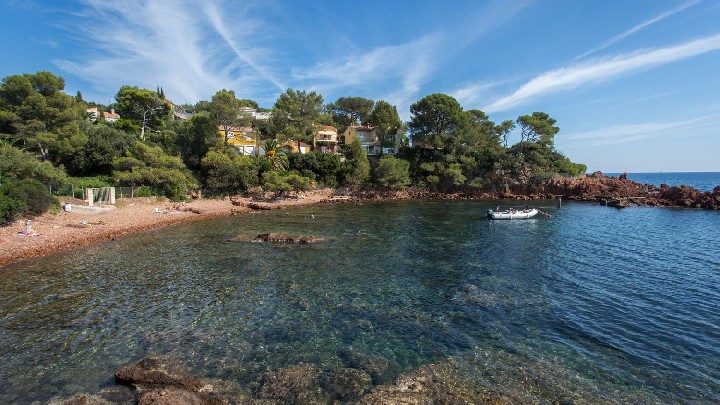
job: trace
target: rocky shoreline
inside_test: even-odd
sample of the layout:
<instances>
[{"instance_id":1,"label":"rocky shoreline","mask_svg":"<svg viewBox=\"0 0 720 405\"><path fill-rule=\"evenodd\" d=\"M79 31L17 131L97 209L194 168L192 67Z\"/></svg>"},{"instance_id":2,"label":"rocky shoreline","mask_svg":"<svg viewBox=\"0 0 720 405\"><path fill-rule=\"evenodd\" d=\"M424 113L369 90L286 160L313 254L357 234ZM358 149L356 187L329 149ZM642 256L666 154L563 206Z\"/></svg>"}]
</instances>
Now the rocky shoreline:
<instances>
[{"instance_id":1,"label":"rocky shoreline","mask_svg":"<svg viewBox=\"0 0 720 405\"><path fill-rule=\"evenodd\" d=\"M560 199L574 201L594 202L601 205L619 208L632 207L677 207L720 210L720 186L716 186L712 192L703 192L688 186L672 186L665 185L657 186L636 182L623 177L608 177L597 171L588 177L552 179L533 184L508 184L504 189L487 191L482 190L453 193L444 193L419 189L411 189L400 191L360 191L349 193L349 199L337 199L327 201L332 202L396 199L439 199L462 200L493 200L504 199L524 201Z\"/></svg>"},{"instance_id":2,"label":"rocky shoreline","mask_svg":"<svg viewBox=\"0 0 720 405\"><path fill-rule=\"evenodd\" d=\"M569 179L552 179L534 184L508 184L501 190L460 192L448 194L422 189L410 189L399 191L361 190L357 191L324 189L300 194L293 198L269 198L264 196L227 198L218 200L200 199L187 204L176 204L159 201L153 198L119 200L118 208L95 214L82 214L70 212L47 213L33 220L33 230L39 237L19 236L25 228L25 220L0 228L0 266L32 258L72 249L182 222L231 215L258 210L266 210L320 203L329 204L378 200L423 199L448 199L487 200L508 199L526 201L545 199L558 199L594 202L602 205L620 208L641 206L678 207L715 210L720 209L720 185L711 192L702 192L692 187L642 184L623 177L609 177L597 172L589 176ZM72 202L82 205L82 201L64 200L60 203Z\"/></svg>"}]
</instances>

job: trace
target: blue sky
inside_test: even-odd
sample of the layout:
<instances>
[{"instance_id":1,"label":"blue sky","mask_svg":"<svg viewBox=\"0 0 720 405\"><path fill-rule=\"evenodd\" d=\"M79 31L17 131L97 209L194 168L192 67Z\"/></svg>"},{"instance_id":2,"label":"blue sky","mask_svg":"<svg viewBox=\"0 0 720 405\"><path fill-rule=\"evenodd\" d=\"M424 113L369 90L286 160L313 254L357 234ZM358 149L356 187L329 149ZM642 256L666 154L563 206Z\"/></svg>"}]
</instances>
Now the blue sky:
<instances>
[{"instance_id":1,"label":"blue sky","mask_svg":"<svg viewBox=\"0 0 720 405\"><path fill-rule=\"evenodd\" d=\"M0 0L0 55L0 76L48 70L64 77L68 94L80 90L86 99L108 104L122 84L152 88L162 86L168 98L178 103L208 100L218 89L233 89L238 97L256 100L262 107L271 107L279 94L287 88L319 91L327 103L345 95L387 100L397 106L403 120L410 119L409 105L427 95L440 92L455 96L465 109L481 109L497 122L542 110L557 120L556 147L574 161L588 164L589 171L622 172L687 171L720 171L720 2L713 0L663 0L407 1L181 1L66 1Z\"/></svg>"}]
</instances>

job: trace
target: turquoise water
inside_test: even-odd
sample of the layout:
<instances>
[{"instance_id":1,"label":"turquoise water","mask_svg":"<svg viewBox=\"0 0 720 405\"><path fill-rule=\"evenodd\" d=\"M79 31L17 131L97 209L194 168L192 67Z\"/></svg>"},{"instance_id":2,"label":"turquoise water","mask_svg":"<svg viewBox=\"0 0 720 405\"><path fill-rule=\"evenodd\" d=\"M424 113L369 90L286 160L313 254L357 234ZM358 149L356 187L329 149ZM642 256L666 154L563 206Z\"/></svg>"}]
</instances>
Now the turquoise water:
<instances>
[{"instance_id":1,"label":"turquoise water","mask_svg":"<svg viewBox=\"0 0 720 405\"><path fill-rule=\"evenodd\" d=\"M720 172L662 172L658 173L628 173L628 179L645 184L651 184L659 187L662 183L671 186L678 186L683 185L692 187L704 192L707 191L712 191L715 186L720 186ZM606 175L617 177L621 173L609 173Z\"/></svg>"},{"instance_id":2,"label":"turquoise water","mask_svg":"<svg viewBox=\"0 0 720 405\"><path fill-rule=\"evenodd\" d=\"M383 357L398 374L428 364L453 364L462 377L487 390L509 394L531 392L539 402L568 397L593 403L707 403L720 401L720 212L650 208L616 209L571 202L556 210L549 201L544 209L554 216L521 221L485 221L484 212L498 202L428 201L396 202L324 205L236 216L174 226L91 247L0 268L0 404L28 403L113 385L113 374L120 366L150 354L171 356L188 363L194 373L248 385L266 371L310 361L328 370L347 366L353 356ZM326 238L312 245L275 245L250 242L255 235L271 231L304 233Z\"/></svg>"}]
</instances>

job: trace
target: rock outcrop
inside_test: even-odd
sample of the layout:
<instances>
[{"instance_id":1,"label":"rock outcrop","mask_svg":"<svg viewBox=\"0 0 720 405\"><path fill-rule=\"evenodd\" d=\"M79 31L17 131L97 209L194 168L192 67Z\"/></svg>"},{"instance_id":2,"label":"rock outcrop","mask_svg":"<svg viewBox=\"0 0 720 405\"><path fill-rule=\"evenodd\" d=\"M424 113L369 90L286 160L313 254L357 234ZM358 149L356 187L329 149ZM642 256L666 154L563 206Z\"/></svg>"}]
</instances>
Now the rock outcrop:
<instances>
[{"instance_id":1,"label":"rock outcrop","mask_svg":"<svg viewBox=\"0 0 720 405\"><path fill-rule=\"evenodd\" d=\"M162 387L179 387L191 391L198 392L205 385L199 377L188 375L175 364L173 364L166 360L156 357L146 357L136 363L125 365L115 372L115 379L117 383L125 385L140 386L147 388Z\"/></svg>"},{"instance_id":2,"label":"rock outcrop","mask_svg":"<svg viewBox=\"0 0 720 405\"><path fill-rule=\"evenodd\" d=\"M258 241L280 243L313 243L324 239L308 235L290 234L280 233L268 233L264 234L259 234L256 239Z\"/></svg>"},{"instance_id":3,"label":"rock outcrop","mask_svg":"<svg viewBox=\"0 0 720 405\"><path fill-rule=\"evenodd\" d=\"M227 404L227 400L213 391L212 385L208 384L199 377L191 375L179 364L160 357L146 357L136 363L125 365L115 372L115 380L119 384L130 386L136 390L137 403L141 405L218 405Z\"/></svg>"}]
</instances>

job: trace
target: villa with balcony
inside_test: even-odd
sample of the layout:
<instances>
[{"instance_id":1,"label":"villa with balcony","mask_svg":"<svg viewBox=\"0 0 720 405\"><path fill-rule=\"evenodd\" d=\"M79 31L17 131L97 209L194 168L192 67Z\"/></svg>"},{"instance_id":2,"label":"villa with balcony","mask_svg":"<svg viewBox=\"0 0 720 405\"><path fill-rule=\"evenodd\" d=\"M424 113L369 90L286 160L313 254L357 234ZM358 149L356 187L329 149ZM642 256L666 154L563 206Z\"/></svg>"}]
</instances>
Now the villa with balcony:
<instances>
[{"instance_id":1,"label":"villa with balcony","mask_svg":"<svg viewBox=\"0 0 720 405\"><path fill-rule=\"evenodd\" d=\"M340 135L338 139L340 145L352 143L355 139L359 139L360 142L367 155L376 155L383 154L396 154L399 144L396 139L386 140L386 144L384 148L381 144L381 141L377 134L375 127L367 126L351 126L346 129L344 133ZM387 146L388 141L395 145L392 147Z\"/></svg>"},{"instance_id":2,"label":"villa with balcony","mask_svg":"<svg viewBox=\"0 0 720 405\"><path fill-rule=\"evenodd\" d=\"M227 143L237 148L240 153L244 155L257 155L258 151L258 147L255 134L253 128L247 127L230 126L226 134L223 126L218 126L218 132L222 139L227 138Z\"/></svg>"},{"instance_id":3,"label":"villa with balcony","mask_svg":"<svg viewBox=\"0 0 720 405\"><path fill-rule=\"evenodd\" d=\"M339 153L338 140L337 128L330 126L319 126L315 136L313 140L313 146L314 150L329 153Z\"/></svg>"}]
</instances>

